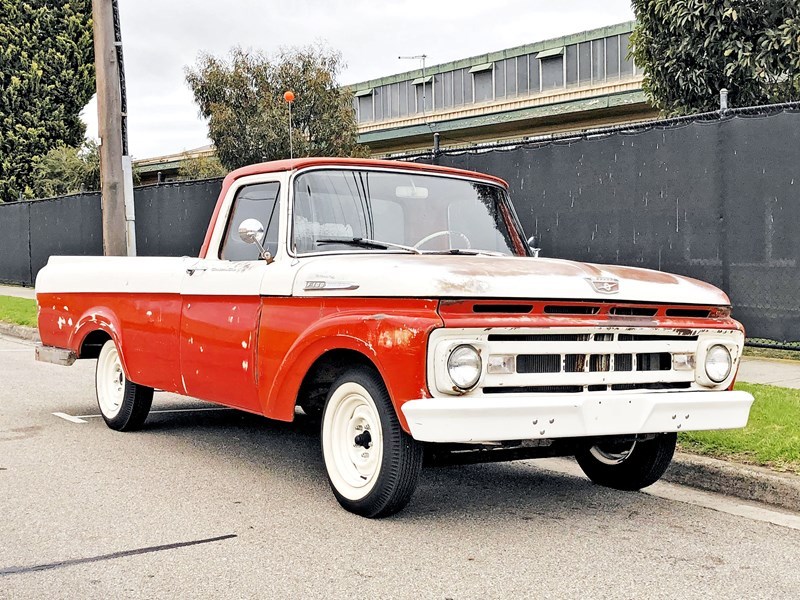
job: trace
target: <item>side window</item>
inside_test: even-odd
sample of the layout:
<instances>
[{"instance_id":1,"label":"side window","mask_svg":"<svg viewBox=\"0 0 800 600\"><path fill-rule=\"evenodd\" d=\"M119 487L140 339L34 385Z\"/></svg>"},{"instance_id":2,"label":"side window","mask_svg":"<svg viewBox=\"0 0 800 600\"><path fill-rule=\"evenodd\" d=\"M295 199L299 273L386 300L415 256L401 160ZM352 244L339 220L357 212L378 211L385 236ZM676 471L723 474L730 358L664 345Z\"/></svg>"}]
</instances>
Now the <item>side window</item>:
<instances>
[{"instance_id":1,"label":"side window","mask_svg":"<svg viewBox=\"0 0 800 600\"><path fill-rule=\"evenodd\" d=\"M231 214L224 237L220 258L225 260L238 261L258 260L259 250L255 244L248 244L240 239L238 231L239 225L245 220L251 218L256 219L262 223L266 232L262 243L267 251L274 256L278 250L279 199L280 184L276 182L263 183L245 186L238 191L232 206Z\"/></svg>"}]
</instances>

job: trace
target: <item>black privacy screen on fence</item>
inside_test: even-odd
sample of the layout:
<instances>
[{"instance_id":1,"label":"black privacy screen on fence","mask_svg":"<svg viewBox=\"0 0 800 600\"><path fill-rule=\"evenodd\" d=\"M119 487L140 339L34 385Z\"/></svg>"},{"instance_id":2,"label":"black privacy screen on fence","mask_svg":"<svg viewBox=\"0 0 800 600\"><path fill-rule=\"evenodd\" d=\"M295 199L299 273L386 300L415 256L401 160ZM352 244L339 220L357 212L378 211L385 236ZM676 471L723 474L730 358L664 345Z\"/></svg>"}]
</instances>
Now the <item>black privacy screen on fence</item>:
<instances>
[{"instance_id":1,"label":"black privacy screen on fence","mask_svg":"<svg viewBox=\"0 0 800 600\"><path fill-rule=\"evenodd\" d=\"M438 156L437 164L491 173L508 181L515 206L528 236L535 235L543 256L601 263L623 264L670 271L708 281L724 289L732 299L735 317L746 325L748 337L794 342L800 341L800 239L800 112L782 112L768 116L742 116L611 134L534 147L519 147Z\"/></svg>"},{"instance_id":2,"label":"black privacy screen on fence","mask_svg":"<svg viewBox=\"0 0 800 600\"><path fill-rule=\"evenodd\" d=\"M144 187L135 190L135 209L136 219L137 253L142 256L197 256L200 249L221 188L221 179L212 181L190 182Z\"/></svg>"},{"instance_id":3,"label":"black privacy screen on fence","mask_svg":"<svg viewBox=\"0 0 800 600\"><path fill-rule=\"evenodd\" d=\"M30 238L30 207L32 203L26 202L0 204L0 282L8 282L29 285L31 281Z\"/></svg>"},{"instance_id":4,"label":"black privacy screen on fence","mask_svg":"<svg viewBox=\"0 0 800 600\"><path fill-rule=\"evenodd\" d=\"M52 255L102 255L102 212L99 192L35 201L0 204L0 281L30 286L34 284L36 275ZM143 256L170 256L197 255L202 244L210 218L220 191L222 180L217 179L135 188L134 195L138 255Z\"/></svg>"}]
</instances>

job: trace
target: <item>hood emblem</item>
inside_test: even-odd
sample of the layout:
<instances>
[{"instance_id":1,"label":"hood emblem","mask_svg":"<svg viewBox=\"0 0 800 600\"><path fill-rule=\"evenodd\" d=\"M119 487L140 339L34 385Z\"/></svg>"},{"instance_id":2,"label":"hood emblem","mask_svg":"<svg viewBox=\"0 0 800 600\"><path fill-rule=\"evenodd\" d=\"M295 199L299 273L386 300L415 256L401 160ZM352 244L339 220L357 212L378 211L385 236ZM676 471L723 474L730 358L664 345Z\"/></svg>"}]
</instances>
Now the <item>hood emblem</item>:
<instances>
[{"instance_id":1,"label":"hood emblem","mask_svg":"<svg viewBox=\"0 0 800 600\"><path fill-rule=\"evenodd\" d=\"M336 281L314 280L309 280L305 282L304 291L320 291L343 290L354 290L360 288L359 284L347 281Z\"/></svg>"},{"instance_id":2,"label":"hood emblem","mask_svg":"<svg viewBox=\"0 0 800 600\"><path fill-rule=\"evenodd\" d=\"M599 278L588 278L586 279L596 292L604 294L614 294L619 292L619 280L609 277L601 277Z\"/></svg>"}]
</instances>

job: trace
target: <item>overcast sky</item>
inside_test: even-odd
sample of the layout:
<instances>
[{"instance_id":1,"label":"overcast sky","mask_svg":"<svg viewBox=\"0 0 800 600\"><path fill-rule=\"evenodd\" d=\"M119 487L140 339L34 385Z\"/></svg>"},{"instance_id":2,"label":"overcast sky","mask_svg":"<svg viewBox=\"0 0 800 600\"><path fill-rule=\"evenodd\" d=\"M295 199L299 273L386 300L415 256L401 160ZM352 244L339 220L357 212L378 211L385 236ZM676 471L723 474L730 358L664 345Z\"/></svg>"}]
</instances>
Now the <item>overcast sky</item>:
<instances>
[{"instance_id":1,"label":"overcast sky","mask_svg":"<svg viewBox=\"0 0 800 600\"><path fill-rule=\"evenodd\" d=\"M339 83L348 84L419 68L419 62L398 60L397 56L426 54L428 66L634 19L629 0L397 0L386 2L358 0L298 0L278 2L271 0L119 0L128 96L130 153L138 159L179 152L208 144L206 123L198 117L197 107L185 82L184 67L195 64L200 52L224 56L235 45L271 53L282 46L303 45L320 41L342 52L346 67ZM93 100L83 113L88 126L87 135L97 137L96 105Z\"/></svg>"}]
</instances>

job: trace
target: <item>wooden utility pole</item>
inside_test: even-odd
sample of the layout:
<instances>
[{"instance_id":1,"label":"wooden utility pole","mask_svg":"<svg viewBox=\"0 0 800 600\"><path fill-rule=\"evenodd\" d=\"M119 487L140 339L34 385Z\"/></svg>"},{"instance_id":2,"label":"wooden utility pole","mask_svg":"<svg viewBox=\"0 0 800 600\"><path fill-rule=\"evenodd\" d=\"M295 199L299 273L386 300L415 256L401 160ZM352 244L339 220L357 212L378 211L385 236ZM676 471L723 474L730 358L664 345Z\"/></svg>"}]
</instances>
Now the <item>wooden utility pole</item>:
<instances>
[{"instance_id":1,"label":"wooden utility pole","mask_svg":"<svg viewBox=\"0 0 800 600\"><path fill-rule=\"evenodd\" d=\"M100 142L102 214L104 254L112 256L128 256L126 234L126 218L124 196L124 180L122 159L121 98L119 63L115 42L112 0L92 0L92 6L99 130Z\"/></svg>"}]
</instances>

